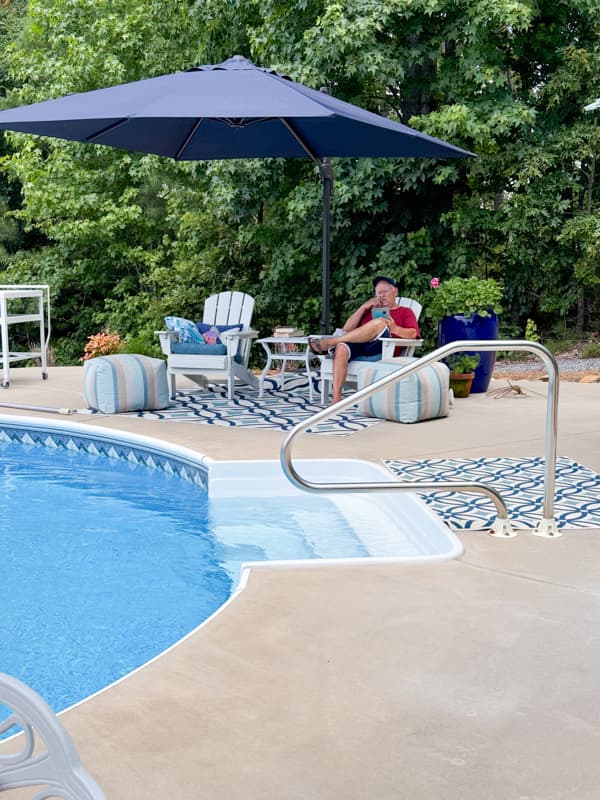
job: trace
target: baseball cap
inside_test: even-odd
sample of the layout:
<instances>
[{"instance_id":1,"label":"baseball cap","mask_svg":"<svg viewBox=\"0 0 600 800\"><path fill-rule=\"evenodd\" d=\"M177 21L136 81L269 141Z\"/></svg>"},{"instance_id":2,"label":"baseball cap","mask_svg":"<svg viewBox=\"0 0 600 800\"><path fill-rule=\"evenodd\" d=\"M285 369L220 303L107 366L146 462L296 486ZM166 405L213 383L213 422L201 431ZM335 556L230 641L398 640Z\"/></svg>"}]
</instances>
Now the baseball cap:
<instances>
[{"instance_id":1,"label":"baseball cap","mask_svg":"<svg viewBox=\"0 0 600 800\"><path fill-rule=\"evenodd\" d=\"M379 282L383 281L388 283L397 289L397 281L392 278L387 276L379 275L373 279L373 285L375 289Z\"/></svg>"}]
</instances>

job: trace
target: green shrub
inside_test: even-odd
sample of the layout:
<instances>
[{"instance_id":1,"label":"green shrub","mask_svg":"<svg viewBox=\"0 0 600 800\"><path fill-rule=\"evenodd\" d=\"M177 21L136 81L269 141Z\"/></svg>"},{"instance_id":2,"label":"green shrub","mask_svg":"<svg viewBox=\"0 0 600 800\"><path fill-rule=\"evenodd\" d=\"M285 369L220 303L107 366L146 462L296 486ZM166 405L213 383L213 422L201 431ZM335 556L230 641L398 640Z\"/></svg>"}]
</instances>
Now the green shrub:
<instances>
[{"instance_id":1,"label":"green shrub","mask_svg":"<svg viewBox=\"0 0 600 800\"><path fill-rule=\"evenodd\" d=\"M581 354L582 358L586 359L591 358L600 358L600 343L590 342L585 344L582 348Z\"/></svg>"},{"instance_id":2,"label":"green shrub","mask_svg":"<svg viewBox=\"0 0 600 800\"><path fill-rule=\"evenodd\" d=\"M535 322L531 319L527 319L525 331L525 339L529 341L535 342L539 342L539 336L537 326Z\"/></svg>"},{"instance_id":3,"label":"green shrub","mask_svg":"<svg viewBox=\"0 0 600 800\"><path fill-rule=\"evenodd\" d=\"M146 336L141 335L136 337L127 337L125 343L123 352L148 356L153 357L162 357L162 352L160 346L156 337L150 341Z\"/></svg>"}]
</instances>

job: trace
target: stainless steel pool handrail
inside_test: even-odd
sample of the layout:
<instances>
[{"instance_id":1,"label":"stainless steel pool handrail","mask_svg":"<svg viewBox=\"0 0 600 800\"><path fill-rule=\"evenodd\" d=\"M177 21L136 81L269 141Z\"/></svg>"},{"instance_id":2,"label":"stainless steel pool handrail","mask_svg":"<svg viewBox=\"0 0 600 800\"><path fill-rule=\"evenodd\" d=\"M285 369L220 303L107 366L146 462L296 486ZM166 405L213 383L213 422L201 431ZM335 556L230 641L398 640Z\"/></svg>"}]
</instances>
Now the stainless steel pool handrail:
<instances>
[{"instance_id":1,"label":"stainless steel pool handrail","mask_svg":"<svg viewBox=\"0 0 600 800\"><path fill-rule=\"evenodd\" d=\"M548 349L539 343L525 340L461 340L446 344L389 374L294 426L282 444L280 452L280 460L284 473L289 481L300 489L311 492L321 492L416 491L420 492L444 489L485 495L495 504L498 517L492 526L491 535L506 537L516 535L510 524L506 505L500 494L492 487L484 483L447 481L431 482L359 482L327 483L311 481L301 476L294 467L292 459L292 447L297 437L309 428L368 397L390 384L419 371L429 364L439 361L455 352L468 351L528 351L540 356L548 371L548 387L545 440L543 517L534 531L536 535L554 538L561 535L554 519L554 503L557 437L559 373L556 358Z\"/></svg>"}]
</instances>

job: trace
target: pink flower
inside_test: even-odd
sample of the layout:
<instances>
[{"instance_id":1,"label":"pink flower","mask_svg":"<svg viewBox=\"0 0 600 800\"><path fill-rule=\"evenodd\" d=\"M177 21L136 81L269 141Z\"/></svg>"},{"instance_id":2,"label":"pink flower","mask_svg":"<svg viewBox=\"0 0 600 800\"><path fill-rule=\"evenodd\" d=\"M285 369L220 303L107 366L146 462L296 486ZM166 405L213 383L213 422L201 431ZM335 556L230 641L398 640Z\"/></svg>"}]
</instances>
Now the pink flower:
<instances>
[{"instance_id":1,"label":"pink flower","mask_svg":"<svg viewBox=\"0 0 600 800\"><path fill-rule=\"evenodd\" d=\"M434 289L438 288L439 284L439 279L436 277L435 277L431 279L430 283L430 287Z\"/></svg>"}]
</instances>

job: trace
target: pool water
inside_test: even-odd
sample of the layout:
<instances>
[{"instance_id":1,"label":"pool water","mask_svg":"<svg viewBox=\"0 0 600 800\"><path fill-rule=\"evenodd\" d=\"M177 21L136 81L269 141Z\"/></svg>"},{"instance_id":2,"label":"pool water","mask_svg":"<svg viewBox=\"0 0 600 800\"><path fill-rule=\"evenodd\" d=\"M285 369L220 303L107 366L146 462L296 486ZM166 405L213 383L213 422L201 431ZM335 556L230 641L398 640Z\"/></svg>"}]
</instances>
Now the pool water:
<instances>
[{"instance_id":1,"label":"pool water","mask_svg":"<svg viewBox=\"0 0 600 800\"><path fill-rule=\"evenodd\" d=\"M241 562L280 559L297 559L368 555L365 549L339 511L326 499L313 496L269 498L208 498L206 491L176 475L140 464L60 449L0 442L0 548L3 581L2 612L0 619L0 670L21 679L39 692L56 712L96 692L156 656L204 621L229 598L238 580Z\"/></svg>"}]
</instances>

